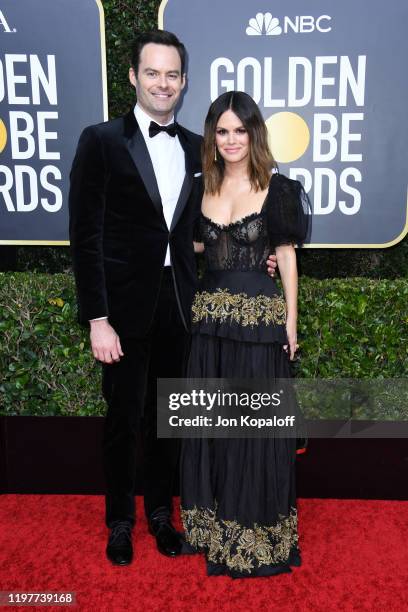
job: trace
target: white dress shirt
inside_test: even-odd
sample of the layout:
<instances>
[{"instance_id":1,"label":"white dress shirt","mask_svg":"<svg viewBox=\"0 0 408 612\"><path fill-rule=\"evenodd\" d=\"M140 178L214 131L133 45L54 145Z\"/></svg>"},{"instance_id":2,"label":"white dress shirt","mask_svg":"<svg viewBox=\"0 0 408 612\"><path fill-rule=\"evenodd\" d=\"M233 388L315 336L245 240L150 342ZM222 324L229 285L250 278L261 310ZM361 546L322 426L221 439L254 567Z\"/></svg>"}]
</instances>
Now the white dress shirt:
<instances>
[{"instance_id":1,"label":"white dress shirt","mask_svg":"<svg viewBox=\"0 0 408 612\"><path fill-rule=\"evenodd\" d=\"M172 137L165 132L161 132L153 137L149 137L149 128L150 124L153 119L136 103L134 111L138 123L145 141L153 166L162 203L164 217L169 230L185 176L185 158L184 151L179 141L178 136ZM165 258L164 266L171 266L170 250L168 245ZM170 121L162 125L168 125L174 122L174 116Z\"/></svg>"}]
</instances>

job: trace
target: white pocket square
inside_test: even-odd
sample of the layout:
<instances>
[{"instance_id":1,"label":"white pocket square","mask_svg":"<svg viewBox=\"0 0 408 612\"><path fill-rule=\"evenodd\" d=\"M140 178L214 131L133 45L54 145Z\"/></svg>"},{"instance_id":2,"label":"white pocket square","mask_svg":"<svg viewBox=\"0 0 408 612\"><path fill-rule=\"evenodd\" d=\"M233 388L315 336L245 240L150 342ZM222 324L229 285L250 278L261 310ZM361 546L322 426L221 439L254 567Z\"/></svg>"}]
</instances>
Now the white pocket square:
<instances>
[{"instance_id":1,"label":"white pocket square","mask_svg":"<svg viewBox=\"0 0 408 612\"><path fill-rule=\"evenodd\" d=\"M202 173L200 172L197 173L196 174L195 172L194 177L198 177L202 175Z\"/></svg>"}]
</instances>

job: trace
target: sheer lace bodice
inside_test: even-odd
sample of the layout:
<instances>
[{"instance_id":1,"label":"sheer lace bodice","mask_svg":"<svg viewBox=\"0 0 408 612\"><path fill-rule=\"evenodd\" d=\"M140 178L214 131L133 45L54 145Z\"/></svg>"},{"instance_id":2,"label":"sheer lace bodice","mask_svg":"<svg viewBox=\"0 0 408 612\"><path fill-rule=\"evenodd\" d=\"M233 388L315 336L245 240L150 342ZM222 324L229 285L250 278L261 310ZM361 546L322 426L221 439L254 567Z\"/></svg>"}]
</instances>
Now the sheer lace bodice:
<instances>
[{"instance_id":1,"label":"sheer lace bodice","mask_svg":"<svg viewBox=\"0 0 408 612\"><path fill-rule=\"evenodd\" d=\"M205 244L205 252L206 268L208 272L223 271L247 271L266 272L266 263L268 255L273 251L276 246L287 244L301 244L307 235L310 227L310 202L300 183L276 173L271 179L267 196L260 212L254 212L247 215L238 221L225 225L218 224L201 213L195 232L196 240Z\"/></svg>"},{"instance_id":2,"label":"sheer lace bodice","mask_svg":"<svg viewBox=\"0 0 408 612\"><path fill-rule=\"evenodd\" d=\"M205 257L207 271L235 270L240 271L266 271L266 261L270 252L265 211L264 207L260 213L256 212L248 215L242 219L228 225L220 225L202 214L200 220L200 235L205 247Z\"/></svg>"}]
</instances>

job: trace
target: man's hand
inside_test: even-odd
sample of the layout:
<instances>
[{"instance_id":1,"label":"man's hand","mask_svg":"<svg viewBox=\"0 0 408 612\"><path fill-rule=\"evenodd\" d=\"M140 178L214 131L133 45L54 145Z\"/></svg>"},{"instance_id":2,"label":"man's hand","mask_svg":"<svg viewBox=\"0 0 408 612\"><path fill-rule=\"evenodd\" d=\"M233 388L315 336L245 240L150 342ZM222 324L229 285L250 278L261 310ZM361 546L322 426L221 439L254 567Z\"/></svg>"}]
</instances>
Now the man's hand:
<instances>
[{"instance_id":1,"label":"man's hand","mask_svg":"<svg viewBox=\"0 0 408 612\"><path fill-rule=\"evenodd\" d=\"M90 338L92 351L95 358L103 363L110 364L114 362L118 362L124 354L122 351L119 337L106 318L102 320L98 320L90 321L90 325L91 329L90 334Z\"/></svg>"},{"instance_id":2,"label":"man's hand","mask_svg":"<svg viewBox=\"0 0 408 612\"><path fill-rule=\"evenodd\" d=\"M268 275L274 278L276 274L277 262L277 258L275 254L270 254L267 260L267 271Z\"/></svg>"}]
</instances>

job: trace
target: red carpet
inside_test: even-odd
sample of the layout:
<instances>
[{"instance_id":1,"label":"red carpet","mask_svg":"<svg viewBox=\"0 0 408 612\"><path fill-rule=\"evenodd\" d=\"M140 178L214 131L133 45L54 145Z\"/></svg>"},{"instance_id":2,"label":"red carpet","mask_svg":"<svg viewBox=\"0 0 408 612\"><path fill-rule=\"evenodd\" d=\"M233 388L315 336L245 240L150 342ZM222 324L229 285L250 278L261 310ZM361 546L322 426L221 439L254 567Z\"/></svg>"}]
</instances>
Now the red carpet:
<instances>
[{"instance_id":1,"label":"red carpet","mask_svg":"<svg viewBox=\"0 0 408 612\"><path fill-rule=\"evenodd\" d=\"M395 611L401 612L408 609L408 502L310 499L299 500L300 542L304 564L289 574L266 578L232 580L226 577L206 577L203 558L197 556L166 559L156 551L152 537L147 534L145 520L141 515L134 534L135 559L132 565L124 568L110 566L104 555L107 532L103 523L103 498L90 496L2 495L0 501L0 590L53 591L76 591L78 609L88 611L187 611L278 611L291 612L340 610ZM53 606L29 608L44 611L70 609Z\"/></svg>"}]
</instances>

